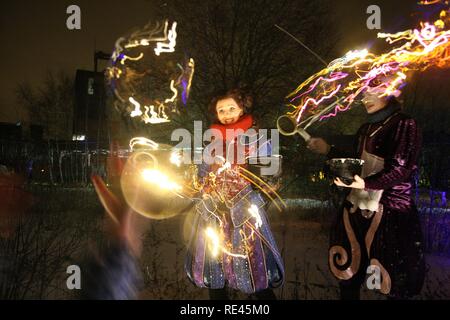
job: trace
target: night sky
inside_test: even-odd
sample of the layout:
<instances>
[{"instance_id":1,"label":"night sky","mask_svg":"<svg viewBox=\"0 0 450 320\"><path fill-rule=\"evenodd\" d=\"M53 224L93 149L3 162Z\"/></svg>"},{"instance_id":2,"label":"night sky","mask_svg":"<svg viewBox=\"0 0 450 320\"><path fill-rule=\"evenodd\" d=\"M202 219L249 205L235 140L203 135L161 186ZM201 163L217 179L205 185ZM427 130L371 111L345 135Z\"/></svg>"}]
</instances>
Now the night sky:
<instances>
[{"instance_id":1,"label":"night sky","mask_svg":"<svg viewBox=\"0 0 450 320\"><path fill-rule=\"evenodd\" d=\"M153 0L81 0L75 1L57 0L40 0L36 1L16 0L3 2L0 17L0 34L2 41L1 59L2 69L0 80L1 91L0 100L0 122L27 121L27 114L16 105L14 90L19 82L28 81L37 86L44 78L47 71L63 70L73 75L77 69L93 70L93 50L111 51L116 39L134 27L142 26L153 18L151 10ZM377 30L367 30L366 25L366 8L372 4L380 5L382 12L382 31L398 31L411 26L411 14L414 10L416 1L412 0L386 1L361 0L331 1L335 7L336 26L341 34L336 50L341 55L351 49L368 47L376 37ZM66 25L67 14L66 9L71 3L81 7L81 30L67 30ZM164 1L154 1L163 5ZM104 62L100 66L101 70L105 66ZM274 28L273 32L279 32ZM161 19L166 17L156 17Z\"/></svg>"}]
</instances>

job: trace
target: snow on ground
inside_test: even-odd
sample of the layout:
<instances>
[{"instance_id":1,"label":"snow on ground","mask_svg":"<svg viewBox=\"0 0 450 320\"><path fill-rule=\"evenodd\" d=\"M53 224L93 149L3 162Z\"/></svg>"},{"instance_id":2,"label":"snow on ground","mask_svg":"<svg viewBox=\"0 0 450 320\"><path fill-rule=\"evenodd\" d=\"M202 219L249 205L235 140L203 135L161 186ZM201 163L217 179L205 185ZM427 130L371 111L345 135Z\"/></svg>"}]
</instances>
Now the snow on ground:
<instances>
[{"instance_id":1,"label":"snow on ground","mask_svg":"<svg viewBox=\"0 0 450 320\"><path fill-rule=\"evenodd\" d=\"M269 217L272 229L285 262L286 280L282 287L274 290L279 299L339 299L338 283L329 271L327 258L328 244L328 229L332 212L326 208L327 201L307 200L288 200L286 204L306 207L281 213L270 210ZM188 280L183 269L185 249L183 243L183 229L184 215L171 219L152 223L151 235L147 236L142 262L145 271L146 289L142 293L142 298L153 299L208 299L208 290L194 287ZM414 299L450 299L450 257L439 256L435 254L428 254L426 258L428 271L422 294ZM385 299L385 297L375 291L362 288L361 299ZM252 298L232 291L231 296L236 299L247 299Z\"/></svg>"}]
</instances>

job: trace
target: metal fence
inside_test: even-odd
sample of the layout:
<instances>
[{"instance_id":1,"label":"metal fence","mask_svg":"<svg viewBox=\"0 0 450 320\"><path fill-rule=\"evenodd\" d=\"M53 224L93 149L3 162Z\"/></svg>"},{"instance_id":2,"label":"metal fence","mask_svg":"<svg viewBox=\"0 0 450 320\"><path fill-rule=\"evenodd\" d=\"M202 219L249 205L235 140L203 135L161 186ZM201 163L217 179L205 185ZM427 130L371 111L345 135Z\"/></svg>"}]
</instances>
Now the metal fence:
<instances>
[{"instance_id":1,"label":"metal fence","mask_svg":"<svg viewBox=\"0 0 450 320\"><path fill-rule=\"evenodd\" d=\"M106 178L107 166L107 157L109 153L108 147L103 143L80 141L39 141L41 142L0 140L0 164L8 168L26 175L28 182L46 184L76 185L81 186L89 184L91 174L96 173ZM416 178L416 200L420 203L420 199L425 192L426 197L432 197L435 202L447 202L446 195L449 190L450 180L450 142L445 143L426 143L421 154L419 173ZM303 168L303 176L307 173L308 177L306 181L308 185L308 190L313 190L317 194L323 187L323 178L315 177L322 166L316 159L312 162L304 159L307 163L298 164L297 168ZM289 176L293 173L288 170ZM284 181L289 181L288 176Z\"/></svg>"},{"instance_id":2,"label":"metal fence","mask_svg":"<svg viewBox=\"0 0 450 320\"><path fill-rule=\"evenodd\" d=\"M11 170L26 176L29 183L50 184L58 184L68 186L84 186L90 183L90 175L94 173L106 177L106 159L110 150L103 148L97 143L62 141L33 142L27 141L0 141L0 164Z\"/></svg>"}]
</instances>

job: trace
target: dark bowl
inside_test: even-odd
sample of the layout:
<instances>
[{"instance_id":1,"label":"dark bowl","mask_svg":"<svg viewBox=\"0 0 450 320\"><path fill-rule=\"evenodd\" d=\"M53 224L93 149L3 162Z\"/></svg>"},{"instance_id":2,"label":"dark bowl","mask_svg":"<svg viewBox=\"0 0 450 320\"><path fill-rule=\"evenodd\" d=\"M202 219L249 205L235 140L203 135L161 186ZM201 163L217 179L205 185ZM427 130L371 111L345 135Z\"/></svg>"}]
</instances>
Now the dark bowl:
<instances>
[{"instance_id":1,"label":"dark bowl","mask_svg":"<svg viewBox=\"0 0 450 320\"><path fill-rule=\"evenodd\" d=\"M329 176L333 179L337 177L340 178L343 183L350 185L354 180L354 175L361 175L362 169L363 163L364 165L364 160L359 159L347 158L335 158L327 161L328 169Z\"/></svg>"}]
</instances>

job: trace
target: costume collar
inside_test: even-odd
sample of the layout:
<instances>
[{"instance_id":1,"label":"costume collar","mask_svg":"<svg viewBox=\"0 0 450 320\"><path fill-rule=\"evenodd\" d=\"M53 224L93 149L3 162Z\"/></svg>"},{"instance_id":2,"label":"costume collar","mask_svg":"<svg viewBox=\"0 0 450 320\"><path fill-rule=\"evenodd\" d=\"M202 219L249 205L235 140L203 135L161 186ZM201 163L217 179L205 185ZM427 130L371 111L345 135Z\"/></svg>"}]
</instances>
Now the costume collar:
<instances>
[{"instance_id":1,"label":"costume collar","mask_svg":"<svg viewBox=\"0 0 450 320\"><path fill-rule=\"evenodd\" d=\"M244 133L245 132L252 127L253 123L253 118L252 116L248 114L241 117L236 123L230 124L215 124L211 125L211 129L216 129L220 131L222 135L223 138L226 138L226 140L234 140L241 129ZM228 133L227 135L227 131L228 129Z\"/></svg>"},{"instance_id":2,"label":"costume collar","mask_svg":"<svg viewBox=\"0 0 450 320\"><path fill-rule=\"evenodd\" d=\"M384 120L393 114L401 110L399 103L392 99L388 102L388 105L382 109L374 113L369 115L368 119L368 123L376 123L380 122Z\"/></svg>"}]
</instances>

